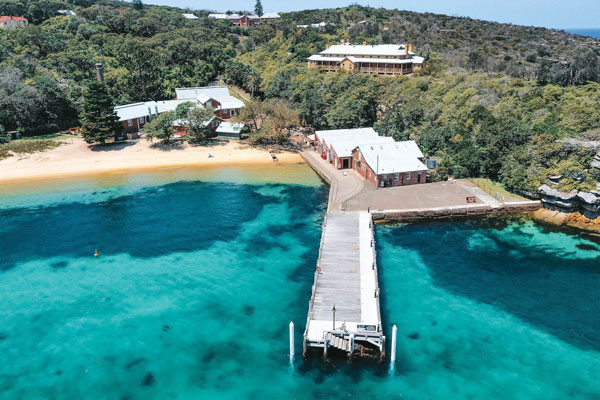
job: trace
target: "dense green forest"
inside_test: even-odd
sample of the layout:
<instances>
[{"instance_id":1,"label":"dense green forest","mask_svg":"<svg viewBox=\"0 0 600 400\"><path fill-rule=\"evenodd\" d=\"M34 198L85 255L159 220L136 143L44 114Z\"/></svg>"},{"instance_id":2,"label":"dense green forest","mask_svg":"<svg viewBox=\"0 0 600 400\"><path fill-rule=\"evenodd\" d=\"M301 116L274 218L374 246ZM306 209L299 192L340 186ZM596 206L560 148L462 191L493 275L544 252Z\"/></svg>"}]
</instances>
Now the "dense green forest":
<instances>
[{"instance_id":1,"label":"dense green forest","mask_svg":"<svg viewBox=\"0 0 600 400\"><path fill-rule=\"evenodd\" d=\"M28 135L51 132L79 124L85 88L95 76L95 62L104 63L108 90L116 104L173 98L176 86L202 86L219 79L244 89L273 114L300 116L292 118L308 129L345 128L374 125L382 133L400 139L415 138L425 153L440 160L438 178L483 176L498 180L513 189L534 190L551 175L564 174L563 188L595 189L597 176L589 165L595 151L564 140L579 136L588 141L600 141L600 41L549 29L510 25L449 16L351 6L345 8L285 13L280 20L248 28L233 27L230 22L207 19L208 11L195 12L199 20L185 20L180 9L110 1L74 0L0 0L0 14L25 15L31 20L29 28L0 33L0 123L8 130L18 129ZM306 68L305 58L340 40L355 43L414 43L416 51L428 59L427 69L409 77L384 77L340 72L329 74ZM287 140L278 124L266 124L252 136L261 140ZM300 29L297 25L323 22L334 24L322 29ZM59 9L72 9L77 16L56 15ZM363 20L374 21L366 26L355 23Z\"/></svg>"}]
</instances>

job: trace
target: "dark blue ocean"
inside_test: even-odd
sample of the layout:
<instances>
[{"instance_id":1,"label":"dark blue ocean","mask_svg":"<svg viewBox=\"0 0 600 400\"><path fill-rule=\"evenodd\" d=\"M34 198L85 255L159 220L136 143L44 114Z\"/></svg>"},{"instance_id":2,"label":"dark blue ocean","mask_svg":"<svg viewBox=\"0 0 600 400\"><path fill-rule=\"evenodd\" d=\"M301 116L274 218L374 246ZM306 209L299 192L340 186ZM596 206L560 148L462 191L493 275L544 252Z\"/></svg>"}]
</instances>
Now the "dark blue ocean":
<instances>
[{"instance_id":1,"label":"dark blue ocean","mask_svg":"<svg viewBox=\"0 0 600 400\"><path fill-rule=\"evenodd\" d=\"M548 229L523 218L433 222L420 224L377 225L376 234L382 301L382 314L388 335L392 323L398 326L398 354L396 364L303 361L300 356L290 365L287 332L289 320L296 322L296 354L301 354L301 336L304 328L328 191L314 176L300 183L265 183L265 170L257 180L229 171L239 179L208 180L193 173L146 177L126 176L113 181L99 180L0 188L0 312L0 399L275 399L348 398L373 399L599 399L600 389L600 244L584 234ZM305 166L298 166L303 175L313 175Z\"/></svg>"},{"instance_id":2,"label":"dark blue ocean","mask_svg":"<svg viewBox=\"0 0 600 400\"><path fill-rule=\"evenodd\" d=\"M589 36L597 38L600 38L600 29L566 29L567 32L585 36Z\"/></svg>"}]
</instances>

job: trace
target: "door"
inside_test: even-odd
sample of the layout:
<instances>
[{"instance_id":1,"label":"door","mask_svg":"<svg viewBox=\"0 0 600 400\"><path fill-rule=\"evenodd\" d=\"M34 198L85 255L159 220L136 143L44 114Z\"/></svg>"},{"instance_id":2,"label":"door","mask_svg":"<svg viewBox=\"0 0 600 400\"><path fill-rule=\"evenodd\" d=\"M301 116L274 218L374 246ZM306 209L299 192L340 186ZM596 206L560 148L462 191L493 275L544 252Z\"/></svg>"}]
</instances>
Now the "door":
<instances>
[{"instance_id":1,"label":"door","mask_svg":"<svg viewBox=\"0 0 600 400\"><path fill-rule=\"evenodd\" d=\"M342 168L345 169L349 168L349 160L347 159L343 159L343 164Z\"/></svg>"},{"instance_id":2,"label":"door","mask_svg":"<svg viewBox=\"0 0 600 400\"><path fill-rule=\"evenodd\" d=\"M420 184L421 182L421 173L418 173L417 178L417 183Z\"/></svg>"}]
</instances>

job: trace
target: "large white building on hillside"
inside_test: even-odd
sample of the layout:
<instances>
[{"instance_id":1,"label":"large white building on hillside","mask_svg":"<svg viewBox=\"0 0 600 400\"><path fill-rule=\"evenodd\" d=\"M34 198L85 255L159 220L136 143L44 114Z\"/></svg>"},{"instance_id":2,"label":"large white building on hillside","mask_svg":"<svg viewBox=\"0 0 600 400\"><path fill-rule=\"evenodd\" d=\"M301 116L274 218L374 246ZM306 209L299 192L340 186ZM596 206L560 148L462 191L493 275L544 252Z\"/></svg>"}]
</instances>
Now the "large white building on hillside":
<instances>
[{"instance_id":1,"label":"large white building on hillside","mask_svg":"<svg viewBox=\"0 0 600 400\"><path fill-rule=\"evenodd\" d=\"M313 55L308 58L308 68L322 68L329 72L336 71L341 69L350 72L360 72L384 75L402 75L409 74L425 67L425 58L416 55L413 44L377 45L353 45L346 43L331 46L317 55Z\"/></svg>"},{"instance_id":2,"label":"large white building on hillside","mask_svg":"<svg viewBox=\"0 0 600 400\"><path fill-rule=\"evenodd\" d=\"M280 18L280 15L276 13L266 13L261 16L255 15L247 15L219 13L208 14L208 17L213 19L220 20L226 20L231 21L233 25L247 27L256 25L262 22L272 20L276 20Z\"/></svg>"}]
</instances>

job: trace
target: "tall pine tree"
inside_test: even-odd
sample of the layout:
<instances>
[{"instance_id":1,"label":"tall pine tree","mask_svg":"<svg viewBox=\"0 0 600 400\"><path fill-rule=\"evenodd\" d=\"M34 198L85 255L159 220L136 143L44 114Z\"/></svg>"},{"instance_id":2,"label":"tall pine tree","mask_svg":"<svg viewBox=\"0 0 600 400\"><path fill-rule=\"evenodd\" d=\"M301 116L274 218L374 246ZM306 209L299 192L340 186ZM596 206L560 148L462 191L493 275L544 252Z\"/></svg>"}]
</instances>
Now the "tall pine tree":
<instances>
[{"instance_id":1,"label":"tall pine tree","mask_svg":"<svg viewBox=\"0 0 600 400\"><path fill-rule=\"evenodd\" d=\"M115 138L122 133L123 128L118 116L114 111L114 104L105 84L100 82L95 81L90 83L84 96L84 101L83 110L81 116L81 131L83 139L88 143L99 143L104 144L108 138Z\"/></svg>"},{"instance_id":2,"label":"tall pine tree","mask_svg":"<svg viewBox=\"0 0 600 400\"><path fill-rule=\"evenodd\" d=\"M259 16L259 17L263 15L263 9L261 0L256 0L255 9L255 14Z\"/></svg>"}]
</instances>

